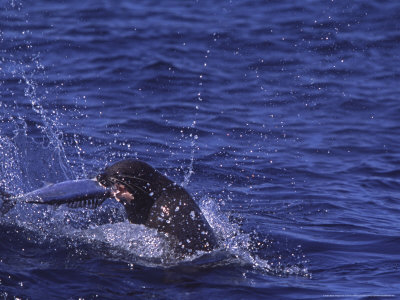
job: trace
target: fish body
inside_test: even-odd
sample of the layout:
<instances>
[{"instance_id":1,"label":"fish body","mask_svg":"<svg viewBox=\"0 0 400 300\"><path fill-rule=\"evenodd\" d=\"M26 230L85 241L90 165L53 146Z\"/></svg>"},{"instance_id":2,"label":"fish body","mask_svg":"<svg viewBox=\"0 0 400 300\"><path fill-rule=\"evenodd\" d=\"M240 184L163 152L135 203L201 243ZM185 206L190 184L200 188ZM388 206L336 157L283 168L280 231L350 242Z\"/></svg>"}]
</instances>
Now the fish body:
<instances>
[{"instance_id":1,"label":"fish body","mask_svg":"<svg viewBox=\"0 0 400 300\"><path fill-rule=\"evenodd\" d=\"M48 185L20 196L11 196L3 198L3 204L0 210L3 214L9 211L16 203L21 202L38 204L57 205L55 206L66 204L71 207L84 207L95 208L102 204L104 201L112 195L111 190L103 187L95 180L87 179L80 180L76 180L66 181L54 184Z\"/></svg>"}]
</instances>

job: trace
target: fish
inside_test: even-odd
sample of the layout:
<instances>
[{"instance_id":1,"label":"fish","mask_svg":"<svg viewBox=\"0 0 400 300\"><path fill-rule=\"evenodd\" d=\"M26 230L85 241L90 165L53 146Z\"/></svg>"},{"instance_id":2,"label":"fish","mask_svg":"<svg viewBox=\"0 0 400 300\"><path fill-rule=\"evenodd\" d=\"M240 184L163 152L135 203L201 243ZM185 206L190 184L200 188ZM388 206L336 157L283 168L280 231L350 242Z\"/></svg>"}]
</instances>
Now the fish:
<instances>
[{"instance_id":1,"label":"fish","mask_svg":"<svg viewBox=\"0 0 400 300\"><path fill-rule=\"evenodd\" d=\"M81 179L79 180L71 180L48 185L20 196L14 196L4 191L0 191L0 197L3 198L3 202L0 208L0 213L4 215L10 210L19 202L37 204L58 206L64 204L72 208L86 207L93 209L99 206L108 198L112 197L112 190L101 185L94 179Z\"/></svg>"}]
</instances>

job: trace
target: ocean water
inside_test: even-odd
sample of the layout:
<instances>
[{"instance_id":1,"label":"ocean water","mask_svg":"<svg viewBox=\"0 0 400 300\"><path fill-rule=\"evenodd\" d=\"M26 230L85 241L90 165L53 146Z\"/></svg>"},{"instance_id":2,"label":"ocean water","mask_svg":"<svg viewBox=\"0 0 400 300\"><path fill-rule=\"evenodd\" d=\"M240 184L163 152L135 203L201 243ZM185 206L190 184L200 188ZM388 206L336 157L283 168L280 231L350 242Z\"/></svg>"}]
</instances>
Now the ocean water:
<instances>
[{"instance_id":1,"label":"ocean water","mask_svg":"<svg viewBox=\"0 0 400 300\"><path fill-rule=\"evenodd\" d=\"M0 0L0 177L2 189L14 194L27 192L51 182L94 176L107 165L127 157L144 160L184 187L192 194L219 238L221 248L211 253L174 261L168 260L169 248L155 230L127 223L122 208L110 198L98 210L42 207L20 203L0 219L0 299L329 299L396 299L400 294L400 141L400 1L211 1L207 0L189 1L46 1Z\"/></svg>"}]
</instances>

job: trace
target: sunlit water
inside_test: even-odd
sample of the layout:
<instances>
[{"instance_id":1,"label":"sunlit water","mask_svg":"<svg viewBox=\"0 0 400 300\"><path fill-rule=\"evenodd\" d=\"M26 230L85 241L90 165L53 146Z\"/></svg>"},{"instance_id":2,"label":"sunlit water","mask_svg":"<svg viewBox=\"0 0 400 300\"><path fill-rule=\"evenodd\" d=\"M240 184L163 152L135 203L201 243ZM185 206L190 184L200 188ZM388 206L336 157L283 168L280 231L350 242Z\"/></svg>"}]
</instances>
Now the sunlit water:
<instances>
[{"instance_id":1,"label":"sunlit water","mask_svg":"<svg viewBox=\"0 0 400 300\"><path fill-rule=\"evenodd\" d=\"M127 222L122 208L110 198L97 210L47 207L20 203L0 219L0 298L55 299L102 298L221 299L319 299L335 295L351 299L372 296L395 298L399 293L400 271L399 215L400 161L398 135L400 128L400 68L400 5L395 2L243 1L117 1L68 1L64 2L0 0L0 176L2 189L14 194L28 192L50 182L92 177L110 163L130 156L144 160L187 189L193 196L219 239L220 248L209 254L199 253L181 260L174 258L165 238L154 230Z\"/></svg>"}]
</instances>

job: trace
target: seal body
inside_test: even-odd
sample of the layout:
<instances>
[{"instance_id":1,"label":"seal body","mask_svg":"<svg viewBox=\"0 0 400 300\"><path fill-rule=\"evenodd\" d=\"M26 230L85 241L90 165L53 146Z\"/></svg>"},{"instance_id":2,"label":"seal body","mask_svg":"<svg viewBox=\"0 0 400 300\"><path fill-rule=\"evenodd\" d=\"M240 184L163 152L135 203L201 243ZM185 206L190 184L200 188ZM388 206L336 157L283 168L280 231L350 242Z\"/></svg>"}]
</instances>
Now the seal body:
<instances>
[{"instance_id":1,"label":"seal body","mask_svg":"<svg viewBox=\"0 0 400 300\"><path fill-rule=\"evenodd\" d=\"M197 205L185 189L175 183L146 163L138 160L127 159L116 163L106 168L103 173L99 174L97 177L98 182L105 187L110 187L113 191L115 198L122 203L126 211L128 219L131 223L140 224L153 228L164 233L173 240L175 247L180 253L189 254L199 250L206 251L210 251L216 247L217 243L214 233Z\"/></svg>"}]
</instances>

